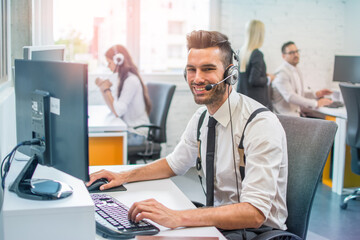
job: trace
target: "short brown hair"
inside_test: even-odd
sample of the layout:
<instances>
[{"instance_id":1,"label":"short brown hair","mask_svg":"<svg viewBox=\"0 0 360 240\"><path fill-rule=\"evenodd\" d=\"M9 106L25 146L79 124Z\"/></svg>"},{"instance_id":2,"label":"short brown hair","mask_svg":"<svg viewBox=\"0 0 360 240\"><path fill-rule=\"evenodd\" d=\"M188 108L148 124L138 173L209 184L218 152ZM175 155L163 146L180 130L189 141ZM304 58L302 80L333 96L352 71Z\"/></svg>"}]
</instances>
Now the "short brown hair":
<instances>
[{"instance_id":1,"label":"short brown hair","mask_svg":"<svg viewBox=\"0 0 360 240\"><path fill-rule=\"evenodd\" d=\"M223 57L222 62L225 70L233 61L232 57L233 55L233 51L230 43L227 36L221 33L216 31L211 31L199 30L197 31L193 31L187 35L187 49L190 50L191 48L200 49L208 48L213 47L219 47L222 53Z\"/></svg>"}]
</instances>

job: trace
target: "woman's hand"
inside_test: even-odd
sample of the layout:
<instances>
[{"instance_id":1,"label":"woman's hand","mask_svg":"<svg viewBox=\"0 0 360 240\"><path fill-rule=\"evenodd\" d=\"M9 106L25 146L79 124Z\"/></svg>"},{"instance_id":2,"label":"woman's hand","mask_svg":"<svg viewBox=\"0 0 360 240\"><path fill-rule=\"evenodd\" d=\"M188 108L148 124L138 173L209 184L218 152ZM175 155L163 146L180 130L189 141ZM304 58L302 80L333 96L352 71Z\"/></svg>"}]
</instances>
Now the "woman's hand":
<instances>
[{"instance_id":1,"label":"woman's hand","mask_svg":"<svg viewBox=\"0 0 360 240\"><path fill-rule=\"evenodd\" d=\"M110 88L112 85L112 84L108 79L104 80L100 78L96 78L95 82L98 87L99 87L101 91L105 91L105 90Z\"/></svg>"}]
</instances>

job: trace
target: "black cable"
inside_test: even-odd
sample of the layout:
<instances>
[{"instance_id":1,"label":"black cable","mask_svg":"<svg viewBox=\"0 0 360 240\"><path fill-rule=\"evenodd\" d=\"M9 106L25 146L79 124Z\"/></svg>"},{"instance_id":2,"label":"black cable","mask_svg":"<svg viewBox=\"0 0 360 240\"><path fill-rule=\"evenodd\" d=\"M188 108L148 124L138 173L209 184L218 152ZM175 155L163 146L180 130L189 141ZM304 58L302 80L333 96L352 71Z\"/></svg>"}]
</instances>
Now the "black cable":
<instances>
[{"instance_id":1,"label":"black cable","mask_svg":"<svg viewBox=\"0 0 360 240\"><path fill-rule=\"evenodd\" d=\"M207 195L202 182L202 176L201 178L200 174L198 174L199 179L201 184L201 186L205 195L206 198L207 196Z\"/></svg>"},{"instance_id":2,"label":"black cable","mask_svg":"<svg viewBox=\"0 0 360 240\"><path fill-rule=\"evenodd\" d=\"M5 185L5 180L7 175L9 171L14 157L17 149L22 146L36 145L40 145L41 144L41 140L36 138L31 140L21 142L14 147L6 157L2 160L0 172L1 174L1 186L3 190Z\"/></svg>"},{"instance_id":3,"label":"black cable","mask_svg":"<svg viewBox=\"0 0 360 240\"><path fill-rule=\"evenodd\" d=\"M238 178L236 169L235 152L234 138L233 127L232 118L230 102L229 95L230 97L230 87L228 87L228 104L230 120L231 135L232 147L233 157L234 169L236 180L236 185L237 193L238 203L240 203L240 199L239 188Z\"/></svg>"},{"instance_id":4,"label":"black cable","mask_svg":"<svg viewBox=\"0 0 360 240\"><path fill-rule=\"evenodd\" d=\"M236 181L236 185L237 193L238 203L240 203L240 199L239 186L236 168L235 154L234 145L234 138L233 129L232 118L230 102L229 95L230 97L230 87L228 87L228 96L227 101L228 99L228 104L230 120L231 133L232 147L233 157L234 169ZM246 240L247 238L246 234L246 230L244 227L242 230L242 234L243 240Z\"/></svg>"}]
</instances>

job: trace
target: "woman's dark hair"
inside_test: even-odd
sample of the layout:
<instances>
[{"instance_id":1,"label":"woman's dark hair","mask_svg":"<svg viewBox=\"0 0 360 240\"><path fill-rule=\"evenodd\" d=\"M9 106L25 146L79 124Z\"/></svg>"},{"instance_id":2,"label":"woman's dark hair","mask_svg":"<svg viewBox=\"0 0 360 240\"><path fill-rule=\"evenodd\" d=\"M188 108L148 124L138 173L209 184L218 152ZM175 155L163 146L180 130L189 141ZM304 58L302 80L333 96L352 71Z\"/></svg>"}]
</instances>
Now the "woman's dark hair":
<instances>
[{"instance_id":1,"label":"woman's dark hair","mask_svg":"<svg viewBox=\"0 0 360 240\"><path fill-rule=\"evenodd\" d=\"M115 72L117 72L119 77L119 82L117 92L117 97L120 97L123 87L125 81L128 77L129 73L130 72L136 75L139 79L140 80L143 91L143 95L145 103L146 109L147 114L149 115L151 110L151 101L148 92L148 90L141 77L137 68L128 52L124 46L120 45L115 45L106 51L105 56L110 59L112 60L114 56L115 55L120 53L124 56L124 60L122 64L120 66L116 66Z\"/></svg>"}]
</instances>

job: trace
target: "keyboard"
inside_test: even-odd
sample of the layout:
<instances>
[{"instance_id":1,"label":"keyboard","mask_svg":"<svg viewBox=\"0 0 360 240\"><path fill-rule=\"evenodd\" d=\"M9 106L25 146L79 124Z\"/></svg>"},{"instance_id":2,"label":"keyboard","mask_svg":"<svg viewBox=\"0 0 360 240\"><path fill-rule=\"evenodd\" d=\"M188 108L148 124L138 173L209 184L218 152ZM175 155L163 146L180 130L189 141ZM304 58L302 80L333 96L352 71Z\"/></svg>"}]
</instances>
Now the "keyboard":
<instances>
[{"instance_id":1,"label":"keyboard","mask_svg":"<svg viewBox=\"0 0 360 240\"><path fill-rule=\"evenodd\" d=\"M126 239L133 238L137 235L153 235L158 233L159 229L155 226L145 220L136 223L128 219L128 208L123 204L114 198L106 194L92 193L90 195L95 205L95 209L96 231L105 238L112 237L110 238Z\"/></svg>"},{"instance_id":2,"label":"keyboard","mask_svg":"<svg viewBox=\"0 0 360 240\"><path fill-rule=\"evenodd\" d=\"M338 101L334 101L329 105L328 105L324 107L333 108L339 108L344 106L344 104L342 102Z\"/></svg>"}]
</instances>

